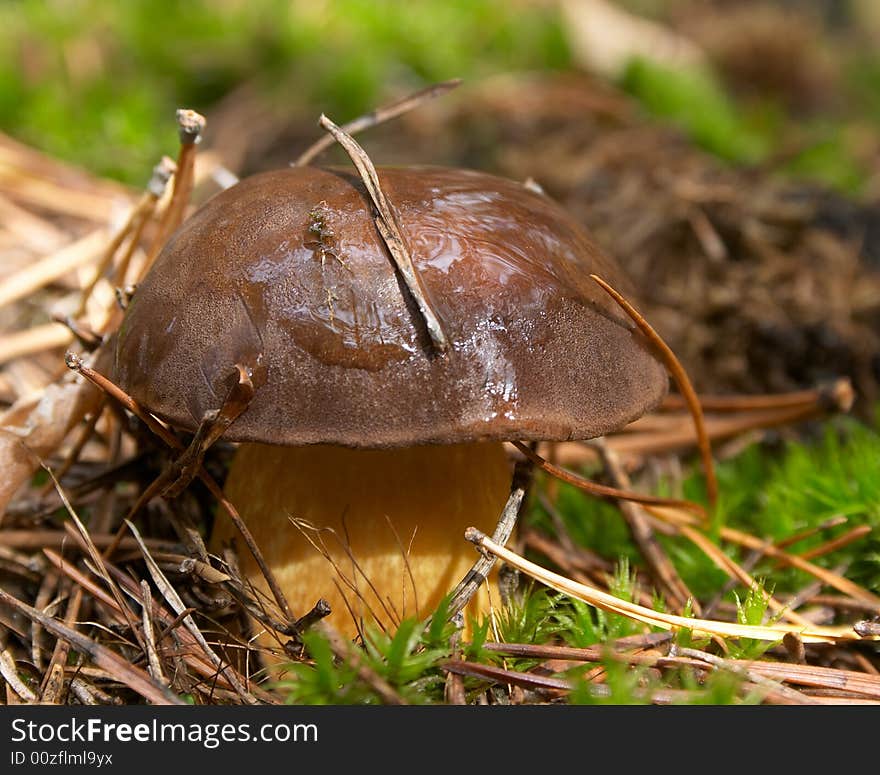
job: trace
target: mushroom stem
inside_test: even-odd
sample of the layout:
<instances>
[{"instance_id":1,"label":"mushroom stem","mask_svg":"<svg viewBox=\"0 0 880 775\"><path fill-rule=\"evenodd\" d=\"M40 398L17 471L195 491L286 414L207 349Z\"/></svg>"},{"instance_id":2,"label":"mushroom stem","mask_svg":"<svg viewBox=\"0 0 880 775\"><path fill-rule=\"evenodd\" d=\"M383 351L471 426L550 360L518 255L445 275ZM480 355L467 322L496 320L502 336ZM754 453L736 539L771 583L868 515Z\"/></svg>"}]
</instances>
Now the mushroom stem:
<instances>
[{"instance_id":1,"label":"mushroom stem","mask_svg":"<svg viewBox=\"0 0 880 775\"><path fill-rule=\"evenodd\" d=\"M378 450L359 450L327 445L292 447L243 443L237 452L226 483L226 494L239 508L266 561L295 610L303 609L321 597L331 605L330 623L342 633L353 636L373 625L391 629L405 617L427 617L467 572L475 560L472 547L461 538L466 526L476 523L491 533L509 496L512 470L501 443L477 443ZM242 572L258 588L266 590L261 574L247 552L241 552ZM216 547L234 536L224 520L219 522L212 540ZM467 611L488 610L488 594L484 584Z\"/></svg>"}]
</instances>

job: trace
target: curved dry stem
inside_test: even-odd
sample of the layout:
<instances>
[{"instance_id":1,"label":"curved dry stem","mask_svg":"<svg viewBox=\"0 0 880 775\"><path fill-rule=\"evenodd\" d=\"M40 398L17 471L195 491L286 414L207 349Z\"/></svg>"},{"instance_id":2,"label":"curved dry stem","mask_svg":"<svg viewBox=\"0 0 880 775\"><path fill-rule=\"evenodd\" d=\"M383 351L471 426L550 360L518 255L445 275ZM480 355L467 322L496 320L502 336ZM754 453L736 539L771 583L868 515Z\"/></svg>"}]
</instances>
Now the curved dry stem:
<instances>
[{"instance_id":1,"label":"curved dry stem","mask_svg":"<svg viewBox=\"0 0 880 775\"><path fill-rule=\"evenodd\" d=\"M532 462L538 467L553 476L586 492L599 497L626 500L645 505L654 505L686 510L697 515L702 519L706 518L705 510L701 505L691 501L678 499L672 499L623 490L596 483L553 464L543 458L521 442L516 441L512 444Z\"/></svg>"},{"instance_id":2,"label":"curved dry stem","mask_svg":"<svg viewBox=\"0 0 880 775\"><path fill-rule=\"evenodd\" d=\"M123 243L131 235L133 241L140 232L140 224L145 221L155 205L157 198L154 194L147 191L130 211L123 227L116 232L108 244L95 270L93 277L81 292L80 299L74 317L78 318L85 314L89 300L95 288L110 267L116 254ZM136 244L132 241L131 245Z\"/></svg>"},{"instance_id":3,"label":"curved dry stem","mask_svg":"<svg viewBox=\"0 0 880 775\"><path fill-rule=\"evenodd\" d=\"M364 612L370 617L373 623L383 631L387 631L382 619L359 586L357 579L362 578L389 621L396 627L401 621L400 615L390 607L356 558L347 537L339 535L337 531L330 527L317 527L303 518L289 517L291 523L309 543L331 566L337 577L334 581L340 591L350 615L362 639L366 636L362 625ZM347 575L333 556L324 540L324 535L332 536L351 566L351 576ZM342 585L351 592L366 610L358 616L344 591Z\"/></svg>"},{"instance_id":4,"label":"curved dry stem","mask_svg":"<svg viewBox=\"0 0 880 775\"><path fill-rule=\"evenodd\" d=\"M608 293L633 321L655 349L673 378L687 403L693 418L698 438L698 444L705 473L707 497L713 509L717 502L718 489L710 443L706 429L702 408L698 397L683 366L671 349L638 311L618 292L606 282L595 274L589 276Z\"/></svg>"},{"instance_id":5,"label":"curved dry stem","mask_svg":"<svg viewBox=\"0 0 880 775\"><path fill-rule=\"evenodd\" d=\"M0 587L0 602L11 608L21 615L33 621L39 622L42 627L56 637L65 640L78 651L89 656L95 664L114 678L130 688L152 704L161 705L183 705L183 701L167 688L156 681L146 672L123 657L58 620L39 611L24 603Z\"/></svg>"}]
</instances>

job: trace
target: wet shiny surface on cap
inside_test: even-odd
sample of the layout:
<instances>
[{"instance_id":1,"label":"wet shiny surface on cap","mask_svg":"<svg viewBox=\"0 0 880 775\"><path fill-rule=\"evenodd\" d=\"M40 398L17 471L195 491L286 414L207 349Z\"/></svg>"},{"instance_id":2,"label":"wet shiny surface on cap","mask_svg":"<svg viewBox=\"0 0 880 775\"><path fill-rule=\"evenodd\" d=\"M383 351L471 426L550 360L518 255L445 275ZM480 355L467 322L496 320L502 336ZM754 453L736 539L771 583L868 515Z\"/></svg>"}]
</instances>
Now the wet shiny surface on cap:
<instances>
[{"instance_id":1,"label":"wet shiny surface on cap","mask_svg":"<svg viewBox=\"0 0 880 775\"><path fill-rule=\"evenodd\" d=\"M594 437L619 427L656 404L667 389L665 373L621 311L588 276L594 272L626 294L632 289L615 263L601 253L569 215L548 198L517 183L476 172L435 168L379 168L380 183L395 211L424 289L451 345L447 353L438 355L377 231L372 207L358 177L350 171L307 168L284 169L248 178L211 199L172 237L132 300L119 334L114 379L145 407L178 426L193 430L205 412L220 407L238 362L252 370L256 392L252 403L226 434L231 439L291 444L324 443L374 447L489 439L561 439Z\"/></svg>"}]
</instances>

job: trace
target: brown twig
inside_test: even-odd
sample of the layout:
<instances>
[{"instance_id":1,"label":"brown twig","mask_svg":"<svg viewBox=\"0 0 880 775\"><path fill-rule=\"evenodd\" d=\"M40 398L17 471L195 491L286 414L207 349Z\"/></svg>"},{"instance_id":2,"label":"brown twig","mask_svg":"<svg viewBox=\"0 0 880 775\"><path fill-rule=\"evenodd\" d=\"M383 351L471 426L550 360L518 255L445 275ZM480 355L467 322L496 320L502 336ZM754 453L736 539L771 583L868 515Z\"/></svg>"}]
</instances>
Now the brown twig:
<instances>
[{"instance_id":1,"label":"brown twig","mask_svg":"<svg viewBox=\"0 0 880 775\"><path fill-rule=\"evenodd\" d=\"M836 551L844 547L869 535L872 531L871 525L860 525L853 528L842 535L835 538L801 553L800 557L806 560L810 560Z\"/></svg>"},{"instance_id":2,"label":"brown twig","mask_svg":"<svg viewBox=\"0 0 880 775\"><path fill-rule=\"evenodd\" d=\"M515 467L509 496L492 536L493 540L502 545L506 543L513 531L531 479L532 466L530 462L520 463ZM451 592L447 612L448 619L451 620L458 616L468 604L481 585L485 582L496 561L495 557L483 553L463 578Z\"/></svg>"},{"instance_id":3,"label":"brown twig","mask_svg":"<svg viewBox=\"0 0 880 775\"><path fill-rule=\"evenodd\" d=\"M73 353L68 353L66 360L68 367L79 373L145 423L149 429L171 448L180 451L184 451L184 445L171 431L159 422L126 393L99 372L87 366ZM275 600L283 614L291 621L295 621L285 597L272 572L265 561L252 535L233 504L226 498L222 490L213 478L201 467L198 472L198 477L222 506L245 541L266 580Z\"/></svg>"},{"instance_id":4,"label":"brown twig","mask_svg":"<svg viewBox=\"0 0 880 775\"><path fill-rule=\"evenodd\" d=\"M721 395L699 394L699 402L705 412L736 412L786 409L812 407L831 409L837 411L849 411L854 399L854 392L850 381L845 377L822 386L806 390L775 394L749 395ZM666 410L687 408L687 403L682 395L670 394L664 398L660 408Z\"/></svg>"},{"instance_id":5,"label":"brown twig","mask_svg":"<svg viewBox=\"0 0 880 775\"><path fill-rule=\"evenodd\" d=\"M811 526L799 532L789 536L784 539L776 541L777 548L784 549L793 545L820 532L846 523L848 518L843 515L835 515L817 525Z\"/></svg>"},{"instance_id":6,"label":"brown twig","mask_svg":"<svg viewBox=\"0 0 880 775\"><path fill-rule=\"evenodd\" d=\"M238 378L227 394L220 408L206 413L190 445L174 462L172 468L177 479L168 486L163 495L170 498L176 497L186 488L202 466L205 453L228 429L249 405L254 395L254 387L249 370L240 364L235 364L234 369L238 374Z\"/></svg>"},{"instance_id":7,"label":"brown twig","mask_svg":"<svg viewBox=\"0 0 880 775\"><path fill-rule=\"evenodd\" d=\"M130 211L125 223L114 235L106 247L92 279L83 290L75 316L79 317L85 313L88 301L97 284L111 266L114 257L125 239L131 235L132 239L128 253L132 251L136 245L136 240L141 232L141 225L150 217L173 172L173 162L164 158L154 169L152 176L142 197Z\"/></svg>"},{"instance_id":8,"label":"brown twig","mask_svg":"<svg viewBox=\"0 0 880 775\"><path fill-rule=\"evenodd\" d=\"M632 501L636 503L682 509L704 517L706 512L701 505L688 500L672 499L623 490L599 484L550 463L521 442L512 442L514 446L536 466L549 474L590 494L600 497Z\"/></svg>"},{"instance_id":9,"label":"brown twig","mask_svg":"<svg viewBox=\"0 0 880 775\"><path fill-rule=\"evenodd\" d=\"M777 625L747 625L717 620L708 620L674 615L644 607L602 591L590 585L580 584L568 578L552 572L497 544L476 528L470 526L465 532L465 537L480 548L497 555L507 563L552 588L596 607L654 626L672 630L685 629L715 637L753 638L773 642L781 639L786 632L796 629L805 641L837 643L855 639L851 629L844 627L826 627L816 626L800 627Z\"/></svg>"}]
</instances>

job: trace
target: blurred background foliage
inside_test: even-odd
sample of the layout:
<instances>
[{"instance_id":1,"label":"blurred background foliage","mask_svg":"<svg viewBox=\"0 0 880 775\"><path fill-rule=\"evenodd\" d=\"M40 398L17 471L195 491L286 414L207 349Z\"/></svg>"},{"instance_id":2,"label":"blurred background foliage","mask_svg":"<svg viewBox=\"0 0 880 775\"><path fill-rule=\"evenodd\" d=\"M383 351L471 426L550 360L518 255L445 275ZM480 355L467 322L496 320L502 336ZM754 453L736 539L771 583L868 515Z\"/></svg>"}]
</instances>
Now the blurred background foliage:
<instances>
[{"instance_id":1,"label":"blurred background foliage","mask_svg":"<svg viewBox=\"0 0 880 775\"><path fill-rule=\"evenodd\" d=\"M22 140L102 174L140 185L157 158L175 146L173 110L184 105L209 114L213 105L244 83L257 88L266 100L347 120L392 97L442 79L461 77L470 82L498 73L586 68L595 65L578 36L577 16L591 13L590 3L573 0L194 0L184 3L167 0L5 0L0 6L0 128ZM876 162L880 101L880 5L872 0L750 2L679 0L629 0L616 6L663 25L702 53L684 66L663 56L630 56L623 66L599 72L635 97L647 112L680 126L700 145L726 160L754 164L774 160L790 173L855 194L874 194L868 167Z\"/></svg>"},{"instance_id":2,"label":"blurred background foliage","mask_svg":"<svg viewBox=\"0 0 880 775\"><path fill-rule=\"evenodd\" d=\"M255 82L269 100L307 105L345 121L374 107L383 97L451 77L475 78L497 71L570 66L560 20L552 7L494 0L426 0L418 2L356 0L293 2L289 0L133 0L121 3L92 0L23 0L0 5L0 79L0 123L10 132L57 155L78 160L95 170L126 180L139 181L160 155L175 146L173 110L185 105L209 114L212 104L244 82Z\"/></svg>"}]
</instances>

